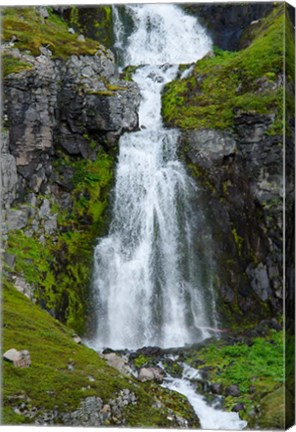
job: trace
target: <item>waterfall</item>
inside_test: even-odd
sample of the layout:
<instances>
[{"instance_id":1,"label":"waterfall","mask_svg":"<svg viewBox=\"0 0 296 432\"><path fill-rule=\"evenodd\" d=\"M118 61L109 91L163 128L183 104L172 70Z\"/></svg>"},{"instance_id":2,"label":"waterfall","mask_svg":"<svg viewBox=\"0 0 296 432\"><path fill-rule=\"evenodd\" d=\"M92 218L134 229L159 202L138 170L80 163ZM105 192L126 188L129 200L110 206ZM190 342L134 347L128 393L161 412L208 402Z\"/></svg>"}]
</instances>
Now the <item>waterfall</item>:
<instances>
[{"instance_id":1,"label":"waterfall","mask_svg":"<svg viewBox=\"0 0 296 432\"><path fill-rule=\"evenodd\" d=\"M165 84L174 79L178 72L179 64L189 64L204 56L211 48L211 41L195 18L184 14L179 7L169 4L141 4L124 6L133 23L132 33L127 37L118 9L114 7L116 46L124 60L124 66L131 65L139 66L133 76L141 91L141 101L139 113L140 131L124 134L120 140L120 149L117 167L112 220L108 236L99 240L94 253L94 277L93 287L97 317L97 332L90 345L97 349L104 347L136 349L143 346L154 345L165 347L183 346L203 339L209 336L208 328L216 324L216 319L213 283L213 266L209 251L211 247L210 236L202 209L198 202L199 188L189 176L177 156L179 134L177 130L164 128L161 116L161 92Z\"/></svg>"}]
</instances>

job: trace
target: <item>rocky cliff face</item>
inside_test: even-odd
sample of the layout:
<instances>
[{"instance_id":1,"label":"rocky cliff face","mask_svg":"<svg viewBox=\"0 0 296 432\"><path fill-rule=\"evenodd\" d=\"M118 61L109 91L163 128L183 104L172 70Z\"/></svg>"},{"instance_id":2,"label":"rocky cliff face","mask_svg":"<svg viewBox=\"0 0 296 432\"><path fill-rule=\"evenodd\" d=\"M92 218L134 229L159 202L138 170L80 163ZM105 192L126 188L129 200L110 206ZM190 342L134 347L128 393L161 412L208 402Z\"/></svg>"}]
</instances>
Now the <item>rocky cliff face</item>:
<instances>
[{"instance_id":1,"label":"rocky cliff face","mask_svg":"<svg viewBox=\"0 0 296 432\"><path fill-rule=\"evenodd\" d=\"M118 135L127 130L131 130L137 126L137 109L139 101L138 89L134 83L119 80L111 51L107 56L102 53L94 57L88 56L71 56L68 61L52 60L49 51L36 58L22 53L15 48L9 52L14 57L32 64L32 70L8 75L5 79L4 87L6 124L9 131L9 141L6 146L5 152L9 151L14 158L19 176L16 193L21 201L24 188L28 187L34 192L46 191L46 186L51 178L52 162L59 148L70 156L76 155L85 158L94 158L100 146L108 150L116 141ZM14 201L6 198L7 193L4 189L3 206L7 209Z\"/></svg>"},{"instance_id":2,"label":"rocky cliff face","mask_svg":"<svg viewBox=\"0 0 296 432\"><path fill-rule=\"evenodd\" d=\"M266 137L264 133L272 121L271 116L249 115L238 115L235 120L236 130L232 132L204 129L184 133L185 157L204 192L204 205L206 206L215 244L215 253L218 270L217 282L224 305L222 316L242 315L248 312L248 319L255 320L274 311L281 311L283 298L281 275L282 275L282 217L283 165L282 142L279 137Z\"/></svg>"},{"instance_id":3,"label":"rocky cliff face","mask_svg":"<svg viewBox=\"0 0 296 432\"><path fill-rule=\"evenodd\" d=\"M69 55L64 58L57 58L49 48L40 44L40 55L34 56L27 51L21 50L11 41L3 45L4 65L27 65L6 73L4 80L4 113L1 166L2 178L2 218L5 270L9 278L19 277L18 282L19 289L26 293L54 316L68 323L78 331L82 331L90 279L92 247L97 236L103 233L107 226L107 211L110 189L113 183L113 171L118 139L123 132L137 128L138 122L137 112L139 103L139 93L135 83L122 81L119 77L113 54L101 46L94 55Z\"/></svg>"}]
</instances>

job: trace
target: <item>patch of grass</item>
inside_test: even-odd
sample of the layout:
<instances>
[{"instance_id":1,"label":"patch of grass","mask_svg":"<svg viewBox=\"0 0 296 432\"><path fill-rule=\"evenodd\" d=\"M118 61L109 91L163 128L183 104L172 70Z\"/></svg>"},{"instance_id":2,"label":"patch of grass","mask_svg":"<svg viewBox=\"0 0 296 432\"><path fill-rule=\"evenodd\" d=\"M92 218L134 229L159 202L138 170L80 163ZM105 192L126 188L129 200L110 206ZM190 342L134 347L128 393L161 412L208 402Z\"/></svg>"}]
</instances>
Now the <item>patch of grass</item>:
<instances>
[{"instance_id":1,"label":"patch of grass","mask_svg":"<svg viewBox=\"0 0 296 432\"><path fill-rule=\"evenodd\" d=\"M263 114L276 113L278 123L273 133L280 131L282 127L282 87L275 91L269 86L268 82L273 83L283 71L283 61L284 9L284 4L275 7L269 16L264 19L254 35L254 40L247 48L237 52L229 52L215 49L213 57L206 57L197 62L190 77L173 81L166 86L163 95L163 103L162 112L164 119L169 126L176 126L184 129L203 128L213 128L224 129L233 127L235 114L240 111Z\"/></svg>"},{"instance_id":2,"label":"patch of grass","mask_svg":"<svg viewBox=\"0 0 296 432\"><path fill-rule=\"evenodd\" d=\"M284 378L283 349L283 331L277 332L272 330L268 336L253 339L251 344L239 343L230 346L223 340L213 342L207 346L202 348L195 354L191 354L184 361L194 366L198 366L199 362L203 362L203 367L209 368L209 381L222 384L224 389L233 384L239 385L241 396L237 397L225 396L225 407L230 411L236 403L241 402L245 404L246 409L240 416L251 422L249 425L251 428L253 420L248 415L256 406L261 413L261 401L262 397L268 394L272 394L279 388L283 388Z\"/></svg>"},{"instance_id":3,"label":"patch of grass","mask_svg":"<svg viewBox=\"0 0 296 432\"><path fill-rule=\"evenodd\" d=\"M77 41L77 35L69 34L67 23L60 17L49 9L49 18L45 20L42 19L34 7L7 7L2 9L3 19L2 25L3 29L3 41L10 41L14 35L16 39L14 46L22 51L28 51L33 55L40 55L39 47L46 46L51 50L54 58L60 58L64 59L72 55L94 55L98 50L102 50L102 46L98 42L88 38L84 41Z\"/></svg>"},{"instance_id":4,"label":"patch of grass","mask_svg":"<svg viewBox=\"0 0 296 432\"><path fill-rule=\"evenodd\" d=\"M5 77L13 73L18 73L25 70L28 70L32 69L32 65L30 63L22 61L12 55L6 54L2 56L3 77L4 76Z\"/></svg>"},{"instance_id":5,"label":"patch of grass","mask_svg":"<svg viewBox=\"0 0 296 432\"><path fill-rule=\"evenodd\" d=\"M51 266L53 259L49 248L45 247L36 237L29 237L21 230L16 230L9 233L7 252L16 256L15 269L16 274L22 275L29 284L31 284L34 289L34 295L37 300L44 299L48 309L54 309L54 305L56 301L55 297L54 286L55 278Z\"/></svg>"}]
</instances>

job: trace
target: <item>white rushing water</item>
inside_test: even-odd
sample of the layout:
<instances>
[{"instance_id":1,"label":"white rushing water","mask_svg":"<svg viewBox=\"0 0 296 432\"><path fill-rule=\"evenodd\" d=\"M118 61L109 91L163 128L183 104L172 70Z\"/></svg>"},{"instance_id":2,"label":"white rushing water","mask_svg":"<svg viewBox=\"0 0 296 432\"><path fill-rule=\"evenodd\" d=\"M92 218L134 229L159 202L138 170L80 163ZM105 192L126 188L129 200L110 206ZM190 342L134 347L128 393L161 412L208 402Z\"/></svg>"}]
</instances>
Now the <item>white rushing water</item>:
<instances>
[{"instance_id":1,"label":"white rushing water","mask_svg":"<svg viewBox=\"0 0 296 432\"><path fill-rule=\"evenodd\" d=\"M96 336L89 344L98 350L104 347L136 349L145 345L156 345L162 347L183 346L208 337L208 328L216 325L216 318L210 259L207 253L196 245L203 234L204 241L210 242L202 228L205 224L203 212L196 203L198 188L177 158L178 131L165 129L161 117L161 92L165 84L174 79L178 71L178 64L189 64L204 56L211 48L211 41L195 18L185 15L179 7L170 4L124 6L133 21L133 31L128 38L124 38L124 25L116 7L114 8L116 47L121 50L125 65L141 65L132 76L141 90L141 103L139 113L139 123L141 130L123 135L120 140L120 152L117 166L112 221L108 236L100 240L95 250L94 295L96 300L97 328Z\"/></svg>"},{"instance_id":2,"label":"white rushing water","mask_svg":"<svg viewBox=\"0 0 296 432\"><path fill-rule=\"evenodd\" d=\"M200 376L198 370L195 369L183 363L183 373L182 378L177 378L167 377L162 385L166 388L176 391L186 396L192 406L200 421L201 427L203 429L218 430L241 430L247 426L247 422L240 419L238 413L230 412L226 412L214 406L210 406L206 401L204 397L196 393L194 385L189 381L193 379L199 380Z\"/></svg>"}]
</instances>

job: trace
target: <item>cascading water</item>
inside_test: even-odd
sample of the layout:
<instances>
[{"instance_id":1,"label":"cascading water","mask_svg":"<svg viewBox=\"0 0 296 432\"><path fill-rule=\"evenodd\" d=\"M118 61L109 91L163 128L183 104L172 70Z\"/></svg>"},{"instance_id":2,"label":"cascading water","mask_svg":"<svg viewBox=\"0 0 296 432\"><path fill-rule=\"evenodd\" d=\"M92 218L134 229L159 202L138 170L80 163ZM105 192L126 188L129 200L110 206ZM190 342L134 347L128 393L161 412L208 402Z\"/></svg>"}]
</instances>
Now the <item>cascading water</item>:
<instances>
[{"instance_id":1,"label":"cascading water","mask_svg":"<svg viewBox=\"0 0 296 432\"><path fill-rule=\"evenodd\" d=\"M133 20L133 32L128 38L124 38L124 28L116 6L114 10L116 45L123 53L124 65L134 65L139 66L133 76L140 89L142 99L139 112L140 131L123 135L120 141L120 151L116 174L115 198L112 222L108 236L100 240L95 250L94 292L96 302L98 326L95 338L89 344L98 350L104 347L136 349L145 345L156 345L162 347L183 346L208 337L208 327L215 325L214 296L211 279L211 261L202 242L209 242L203 214L197 205L198 189L177 158L178 131L165 129L162 124L161 113L161 89L177 75L179 63L189 64L204 56L211 48L211 42L194 17L186 16L178 6L168 4L158 5L125 5L127 12Z\"/></svg>"},{"instance_id":2,"label":"cascading water","mask_svg":"<svg viewBox=\"0 0 296 432\"><path fill-rule=\"evenodd\" d=\"M191 382L191 380L200 380L199 371L185 364L182 364L183 370L182 378L173 378L169 376L164 380L163 387L176 391L186 396L192 406L200 421L201 427L202 429L219 430L242 430L247 426L247 422L240 419L238 413L221 411L223 410L217 408L217 401L210 406L206 401L204 397L196 393L194 385Z\"/></svg>"}]
</instances>

